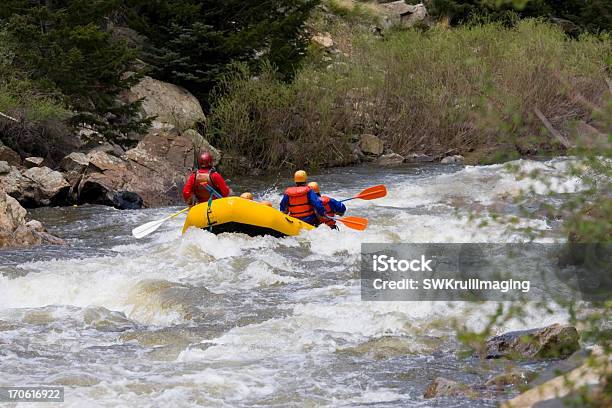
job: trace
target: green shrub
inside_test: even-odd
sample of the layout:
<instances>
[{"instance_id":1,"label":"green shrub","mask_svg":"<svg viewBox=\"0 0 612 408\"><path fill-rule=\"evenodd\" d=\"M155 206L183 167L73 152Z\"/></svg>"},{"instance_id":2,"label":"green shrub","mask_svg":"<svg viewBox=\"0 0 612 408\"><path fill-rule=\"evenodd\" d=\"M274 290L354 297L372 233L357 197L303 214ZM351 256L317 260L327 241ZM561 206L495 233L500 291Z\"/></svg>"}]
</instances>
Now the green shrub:
<instances>
[{"instance_id":1,"label":"green shrub","mask_svg":"<svg viewBox=\"0 0 612 408\"><path fill-rule=\"evenodd\" d=\"M450 150L473 156L474 160L490 161L492 153L507 158L559 149L558 142L546 132L533 111L537 106L557 129L566 130L574 120L589 118L593 105L598 105L607 87L605 80L612 44L608 35L588 35L569 40L558 28L536 20L523 20L514 28L506 28L499 24L460 27L452 30L437 28L424 32L417 30L397 30L387 33L382 41L366 33L352 41L348 55L323 68L316 64L303 67L291 85L278 81L270 70L255 81L246 70L225 80L224 92L214 102L210 133L224 149L250 158L259 166L340 164L350 160L350 139L361 133L373 133L383 138L388 147L399 153L422 152L440 156Z\"/></svg>"}]
</instances>

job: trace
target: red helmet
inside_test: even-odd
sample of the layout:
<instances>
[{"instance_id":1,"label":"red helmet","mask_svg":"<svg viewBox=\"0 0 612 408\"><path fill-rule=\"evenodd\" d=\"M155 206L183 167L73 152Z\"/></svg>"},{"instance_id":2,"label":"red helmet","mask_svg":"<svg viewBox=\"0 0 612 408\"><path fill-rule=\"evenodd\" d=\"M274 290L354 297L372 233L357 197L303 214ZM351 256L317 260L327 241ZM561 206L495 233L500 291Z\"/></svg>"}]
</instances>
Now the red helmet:
<instances>
[{"instance_id":1,"label":"red helmet","mask_svg":"<svg viewBox=\"0 0 612 408\"><path fill-rule=\"evenodd\" d=\"M213 163L213 156L208 152L204 152L199 156L198 161L199 167L205 168L212 167Z\"/></svg>"}]
</instances>

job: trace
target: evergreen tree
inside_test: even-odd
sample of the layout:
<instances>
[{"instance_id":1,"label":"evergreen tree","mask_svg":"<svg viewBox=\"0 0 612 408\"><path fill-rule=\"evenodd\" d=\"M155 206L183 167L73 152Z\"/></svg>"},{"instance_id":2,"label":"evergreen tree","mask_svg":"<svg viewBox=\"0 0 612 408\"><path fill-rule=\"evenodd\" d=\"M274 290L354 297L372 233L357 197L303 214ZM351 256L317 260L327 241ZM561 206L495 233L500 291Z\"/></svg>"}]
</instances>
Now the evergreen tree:
<instances>
[{"instance_id":1,"label":"evergreen tree","mask_svg":"<svg viewBox=\"0 0 612 408\"><path fill-rule=\"evenodd\" d=\"M253 68L260 60L268 60L274 65L283 78L290 79L305 51L307 40L303 32L305 21L319 0L132 0L127 9L128 24L149 39L149 45L144 51L144 58L152 67L154 77L184 86L204 101L223 73L227 72L228 66L235 61L248 62Z\"/></svg>"},{"instance_id":2,"label":"evergreen tree","mask_svg":"<svg viewBox=\"0 0 612 408\"><path fill-rule=\"evenodd\" d=\"M119 9L122 0L5 0L0 9L0 23L4 26L12 44L13 64L15 69L37 84L41 91L52 92L59 91L63 96L67 105L75 113L71 120L74 125L84 124L110 138L120 139L129 132L141 132L148 126L149 120L140 121L132 118L139 104L122 104L117 99L118 94L138 80L138 75L127 75L136 56L136 51L129 49L126 42L114 39L107 29L109 17Z\"/></svg>"}]
</instances>

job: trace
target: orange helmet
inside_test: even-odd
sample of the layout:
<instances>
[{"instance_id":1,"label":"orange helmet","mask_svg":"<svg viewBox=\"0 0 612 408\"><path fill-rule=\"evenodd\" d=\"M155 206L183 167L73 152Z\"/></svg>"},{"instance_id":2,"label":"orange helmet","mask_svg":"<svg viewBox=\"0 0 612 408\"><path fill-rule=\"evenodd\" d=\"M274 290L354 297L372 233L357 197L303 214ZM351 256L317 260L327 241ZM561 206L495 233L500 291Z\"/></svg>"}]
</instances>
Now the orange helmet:
<instances>
[{"instance_id":1,"label":"orange helmet","mask_svg":"<svg viewBox=\"0 0 612 408\"><path fill-rule=\"evenodd\" d=\"M253 194L249 192L245 192L241 194L240 197L249 200L253 200Z\"/></svg>"},{"instance_id":2,"label":"orange helmet","mask_svg":"<svg viewBox=\"0 0 612 408\"><path fill-rule=\"evenodd\" d=\"M309 184L308 182L308 187L310 187L315 193L320 194L320 191L319 186L317 182L310 182Z\"/></svg>"},{"instance_id":3,"label":"orange helmet","mask_svg":"<svg viewBox=\"0 0 612 408\"><path fill-rule=\"evenodd\" d=\"M307 173L303 170L299 170L294 173L294 182L298 183L299 182L306 182L307 180Z\"/></svg>"}]
</instances>

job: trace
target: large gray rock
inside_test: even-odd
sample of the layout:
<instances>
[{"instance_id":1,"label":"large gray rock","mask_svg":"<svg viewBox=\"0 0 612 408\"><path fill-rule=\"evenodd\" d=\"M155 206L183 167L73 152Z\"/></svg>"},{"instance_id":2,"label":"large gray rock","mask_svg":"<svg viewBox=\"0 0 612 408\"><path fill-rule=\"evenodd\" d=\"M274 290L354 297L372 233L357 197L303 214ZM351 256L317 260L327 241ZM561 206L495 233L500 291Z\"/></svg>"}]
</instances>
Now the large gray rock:
<instances>
[{"instance_id":1,"label":"large gray rock","mask_svg":"<svg viewBox=\"0 0 612 408\"><path fill-rule=\"evenodd\" d=\"M26 170L23 174L23 176L33 181L34 181L39 192L39 200L40 205L49 205L49 204L61 202L67 194L70 187L70 185L61 173L53 170L47 167L34 167Z\"/></svg>"},{"instance_id":2,"label":"large gray rock","mask_svg":"<svg viewBox=\"0 0 612 408\"><path fill-rule=\"evenodd\" d=\"M364 154L368 155L379 156L383 153L384 149L384 145L381 139L376 136L372 134L364 134L360 136L359 147Z\"/></svg>"},{"instance_id":3,"label":"large gray rock","mask_svg":"<svg viewBox=\"0 0 612 408\"><path fill-rule=\"evenodd\" d=\"M89 163L89 158L83 153L77 152L73 152L61 159L60 165L61 169L67 172L74 171L78 173L83 171Z\"/></svg>"},{"instance_id":4,"label":"large gray rock","mask_svg":"<svg viewBox=\"0 0 612 408\"><path fill-rule=\"evenodd\" d=\"M528 330L510 332L490 338L486 343L486 358L532 359L557 358L566 358L579 349L579 335L575 327L568 325L555 324L547 327Z\"/></svg>"},{"instance_id":5,"label":"large gray rock","mask_svg":"<svg viewBox=\"0 0 612 408\"><path fill-rule=\"evenodd\" d=\"M391 152L393 153L386 154L379 157L376 163L381 166L397 166L403 164L404 160L404 157L396 153Z\"/></svg>"},{"instance_id":6,"label":"large gray rock","mask_svg":"<svg viewBox=\"0 0 612 408\"><path fill-rule=\"evenodd\" d=\"M134 148L127 151L122 159L100 151L92 152L87 155L89 163L78 183L76 190L77 201L83 203L95 203L114 206L118 208L133 208L139 205L150 206L173 204L180 203L180 192L193 164L194 151L193 134L191 139L173 132L156 132L148 135ZM220 154L214 148L210 148L214 155Z\"/></svg>"},{"instance_id":7,"label":"large gray rock","mask_svg":"<svg viewBox=\"0 0 612 408\"><path fill-rule=\"evenodd\" d=\"M62 240L47 233L43 226L40 222L33 220L26 222L25 218L27 214L26 210L19 204L17 200L7 194L0 185L0 247L15 247L33 245L37 245L45 243L54 244L62 244Z\"/></svg>"},{"instance_id":8,"label":"large gray rock","mask_svg":"<svg viewBox=\"0 0 612 408\"><path fill-rule=\"evenodd\" d=\"M428 13L426 7L421 3L415 5L407 4L402 0L383 4L381 6L385 17L382 24L387 28L393 25L402 25L408 27L412 27L418 23L427 19Z\"/></svg>"},{"instance_id":9,"label":"large gray rock","mask_svg":"<svg viewBox=\"0 0 612 408\"><path fill-rule=\"evenodd\" d=\"M6 193L15 198L22 204L28 207L35 207L44 206L52 204L61 204L65 201L70 185L61 173L52 170L46 167L36 167L25 170L23 173L15 167L11 167L9 173L5 174L0 174L0 179Z\"/></svg>"},{"instance_id":10,"label":"large gray rock","mask_svg":"<svg viewBox=\"0 0 612 408\"><path fill-rule=\"evenodd\" d=\"M24 160L24 165L28 168L37 167L41 167L44 161L44 158L40 157L26 157Z\"/></svg>"},{"instance_id":11,"label":"large gray rock","mask_svg":"<svg viewBox=\"0 0 612 408\"><path fill-rule=\"evenodd\" d=\"M475 391L468 386L464 384L441 377L438 377L431 381L426 390L423 397L427 399L438 397L476 397Z\"/></svg>"},{"instance_id":12,"label":"large gray rock","mask_svg":"<svg viewBox=\"0 0 612 408\"><path fill-rule=\"evenodd\" d=\"M162 129L167 130L173 127L182 130L193 127L196 122L202 122L206 119L199 101L193 95L183 88L145 76L139 83L133 86L130 90L123 93L121 99L127 102L133 102L145 98L139 113L142 118L156 116L152 125L154 130Z\"/></svg>"}]
</instances>

